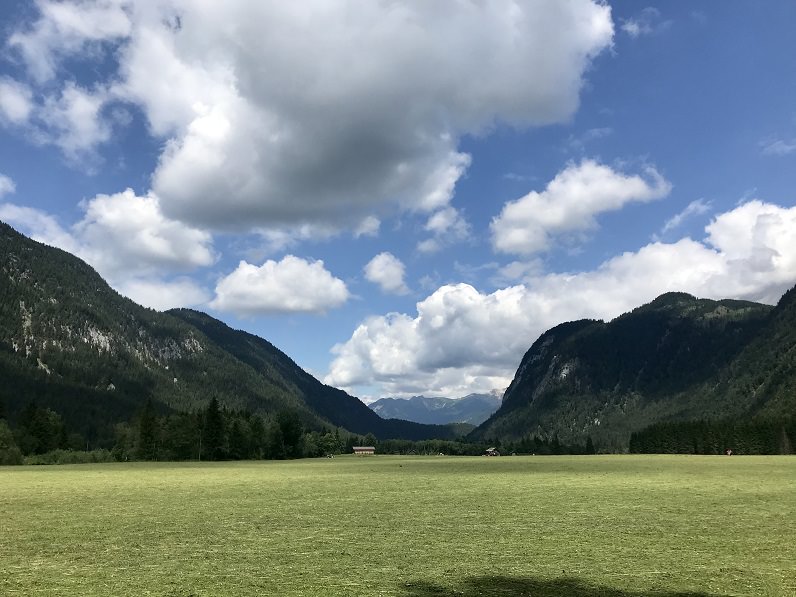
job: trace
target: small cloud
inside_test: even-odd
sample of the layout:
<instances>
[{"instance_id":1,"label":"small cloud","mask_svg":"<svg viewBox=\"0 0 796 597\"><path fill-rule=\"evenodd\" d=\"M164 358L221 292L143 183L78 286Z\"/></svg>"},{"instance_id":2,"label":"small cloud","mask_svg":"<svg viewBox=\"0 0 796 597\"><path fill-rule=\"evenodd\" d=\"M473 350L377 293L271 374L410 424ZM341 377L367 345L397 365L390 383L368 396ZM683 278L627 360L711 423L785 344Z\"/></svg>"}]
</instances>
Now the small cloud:
<instances>
[{"instance_id":1,"label":"small cloud","mask_svg":"<svg viewBox=\"0 0 796 597\"><path fill-rule=\"evenodd\" d=\"M768 139L760 143L761 150L764 155L783 156L796 152L796 137L788 141L781 139Z\"/></svg>"},{"instance_id":2,"label":"small cloud","mask_svg":"<svg viewBox=\"0 0 796 597\"><path fill-rule=\"evenodd\" d=\"M448 245L467 239L470 233L470 225L456 208L448 206L433 213L428 219L424 229L433 234L433 238L422 241L417 245L418 251L426 253L435 252Z\"/></svg>"},{"instance_id":3,"label":"small cloud","mask_svg":"<svg viewBox=\"0 0 796 597\"><path fill-rule=\"evenodd\" d=\"M220 280L216 286L216 296L209 306L220 311L229 311L242 316L281 313L323 313L330 309L339 307L347 301L350 295L345 283L331 274L324 266L323 261L310 261L288 254L280 261L269 260L259 267L242 260L234 271Z\"/></svg>"},{"instance_id":4,"label":"small cloud","mask_svg":"<svg viewBox=\"0 0 796 597\"><path fill-rule=\"evenodd\" d=\"M435 289L440 286L440 277L437 272L433 272L433 275L425 275L421 277L418 281L420 288L424 291L429 291Z\"/></svg>"},{"instance_id":5,"label":"small cloud","mask_svg":"<svg viewBox=\"0 0 796 597\"><path fill-rule=\"evenodd\" d=\"M27 86L7 77L0 79L0 120L15 125L22 125L27 122L33 110L32 92Z\"/></svg>"},{"instance_id":6,"label":"small cloud","mask_svg":"<svg viewBox=\"0 0 796 597\"><path fill-rule=\"evenodd\" d=\"M700 198L690 203L680 212L665 222L661 230L661 235L680 227L685 221L693 217L707 213L712 209L712 202Z\"/></svg>"},{"instance_id":7,"label":"small cloud","mask_svg":"<svg viewBox=\"0 0 796 597\"><path fill-rule=\"evenodd\" d=\"M433 239L427 239L422 241L417 244L417 250L421 253L426 253L426 254L438 252L441 248L440 244L437 240Z\"/></svg>"},{"instance_id":8,"label":"small cloud","mask_svg":"<svg viewBox=\"0 0 796 597\"><path fill-rule=\"evenodd\" d=\"M673 21L669 20L662 21L660 11L653 7L646 7L635 17L628 19L622 21L621 30L634 39L644 35L649 35L659 33L667 29L672 25Z\"/></svg>"},{"instance_id":9,"label":"small cloud","mask_svg":"<svg viewBox=\"0 0 796 597\"><path fill-rule=\"evenodd\" d=\"M614 131L611 127L599 127L589 129L579 135L570 135L566 142L567 149L575 151L584 151L589 142L612 135Z\"/></svg>"},{"instance_id":10,"label":"small cloud","mask_svg":"<svg viewBox=\"0 0 796 597\"><path fill-rule=\"evenodd\" d=\"M584 159L579 164L571 163L551 180L543 191L533 191L514 201L507 202L499 215L494 218L490 225L493 246L498 252L529 255L549 250L556 240L568 238L579 240L588 232L598 228L597 216L606 212L617 211L629 203L654 201L667 195L673 186L652 166L646 166L641 174L629 175L592 160Z\"/></svg>"},{"instance_id":11,"label":"small cloud","mask_svg":"<svg viewBox=\"0 0 796 597\"><path fill-rule=\"evenodd\" d=\"M374 237L378 235L381 223L379 219L373 216L366 216L354 230L354 237L357 238L364 236Z\"/></svg>"},{"instance_id":12,"label":"small cloud","mask_svg":"<svg viewBox=\"0 0 796 597\"><path fill-rule=\"evenodd\" d=\"M506 172L502 177L507 180L510 180L516 182L530 182L538 179L535 176L513 172Z\"/></svg>"},{"instance_id":13,"label":"small cloud","mask_svg":"<svg viewBox=\"0 0 796 597\"><path fill-rule=\"evenodd\" d=\"M67 82L58 96L47 96L36 114L43 126L38 131L43 142L53 144L61 150L66 159L71 165L86 168L92 173L99 160L97 147L111 140L113 131L112 123L104 113L104 109L109 100L109 93L101 88L87 90L71 82Z\"/></svg>"},{"instance_id":14,"label":"small cloud","mask_svg":"<svg viewBox=\"0 0 796 597\"><path fill-rule=\"evenodd\" d=\"M251 261L261 261L268 256L283 252L301 243L309 241L318 242L326 241L335 237L340 234L340 230L332 226L305 223L295 225L270 228L261 228L256 231L257 240L252 247L248 247L241 252Z\"/></svg>"},{"instance_id":15,"label":"small cloud","mask_svg":"<svg viewBox=\"0 0 796 597\"><path fill-rule=\"evenodd\" d=\"M490 280L492 284L499 287L501 286L514 284L520 281L527 280L535 276L541 275L544 270L544 265L541 259L535 259L528 261L514 261L498 269L496 273Z\"/></svg>"},{"instance_id":16,"label":"small cloud","mask_svg":"<svg viewBox=\"0 0 796 597\"><path fill-rule=\"evenodd\" d=\"M7 176L0 174L0 198L7 194L15 193L16 186L13 180Z\"/></svg>"},{"instance_id":17,"label":"small cloud","mask_svg":"<svg viewBox=\"0 0 796 597\"><path fill-rule=\"evenodd\" d=\"M371 282L378 285L384 293L402 295L409 293L409 289L405 283L405 266L401 261L389 252L382 252L374 257L365 267L364 271L366 279Z\"/></svg>"},{"instance_id":18,"label":"small cloud","mask_svg":"<svg viewBox=\"0 0 796 597\"><path fill-rule=\"evenodd\" d=\"M479 281L483 272L493 272L499 269L500 265L496 262L490 262L479 265L473 265L456 261L454 261L453 268L459 278L469 283L475 283Z\"/></svg>"}]
</instances>

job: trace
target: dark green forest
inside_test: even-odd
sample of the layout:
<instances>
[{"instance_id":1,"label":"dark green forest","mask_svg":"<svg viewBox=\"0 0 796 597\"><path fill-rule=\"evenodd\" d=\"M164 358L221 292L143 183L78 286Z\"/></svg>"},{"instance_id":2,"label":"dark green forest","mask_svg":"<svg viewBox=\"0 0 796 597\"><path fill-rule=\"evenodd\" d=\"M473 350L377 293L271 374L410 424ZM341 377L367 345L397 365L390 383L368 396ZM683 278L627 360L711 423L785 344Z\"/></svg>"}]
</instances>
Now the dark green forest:
<instances>
[{"instance_id":1,"label":"dark green forest","mask_svg":"<svg viewBox=\"0 0 796 597\"><path fill-rule=\"evenodd\" d=\"M27 404L14 428L9 427L0 409L0 464L49 464L112 461L168 461L191 460L201 461L311 458L351 453L354 445L375 446L378 454L459 455L482 455L490 447L496 447L504 454L594 454L596 449L590 439L582 446L566 446L555 437L550 441L537 437L507 443L436 439L414 441L402 439L379 440L372 434L361 436L339 428L319 430L307 429L296 412L281 411L267 418L247 412L233 411L224 408L213 398L206 409L193 413L159 414L150 400L132 421L115 424L113 441L99 448L93 447L82 434L72 431L60 415L51 409Z\"/></svg>"},{"instance_id":2,"label":"dark green forest","mask_svg":"<svg viewBox=\"0 0 796 597\"><path fill-rule=\"evenodd\" d=\"M631 453L701 454L707 455L728 454L750 455L773 454L792 454L796 439L796 425L791 421L768 421L764 420L746 421L688 421L659 423L631 434L629 449Z\"/></svg>"}]
</instances>

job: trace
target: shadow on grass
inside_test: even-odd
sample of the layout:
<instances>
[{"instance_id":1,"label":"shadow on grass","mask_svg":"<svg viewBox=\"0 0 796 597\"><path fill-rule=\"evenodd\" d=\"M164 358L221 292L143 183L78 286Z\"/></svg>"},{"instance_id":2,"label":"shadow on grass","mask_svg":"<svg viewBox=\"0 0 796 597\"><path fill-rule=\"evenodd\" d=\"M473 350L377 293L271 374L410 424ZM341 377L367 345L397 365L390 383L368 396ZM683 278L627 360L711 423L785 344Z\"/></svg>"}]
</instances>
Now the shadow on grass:
<instances>
[{"instance_id":1,"label":"shadow on grass","mask_svg":"<svg viewBox=\"0 0 796 597\"><path fill-rule=\"evenodd\" d=\"M647 591L627 591L599 585L585 583L575 578L542 579L522 577L485 576L469 578L454 586L444 586L422 581L408 582L401 587L408 597L436 597L447 596L470 597L628 597L724 597L720 595L699 592L681 592L661 590Z\"/></svg>"}]
</instances>

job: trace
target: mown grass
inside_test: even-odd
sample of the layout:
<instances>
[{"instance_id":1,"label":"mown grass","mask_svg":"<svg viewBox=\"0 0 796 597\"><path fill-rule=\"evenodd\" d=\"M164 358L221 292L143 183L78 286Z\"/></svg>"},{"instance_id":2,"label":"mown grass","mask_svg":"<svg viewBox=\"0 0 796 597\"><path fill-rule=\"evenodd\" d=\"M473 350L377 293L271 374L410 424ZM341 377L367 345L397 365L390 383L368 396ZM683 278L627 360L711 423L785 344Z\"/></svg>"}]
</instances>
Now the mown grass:
<instances>
[{"instance_id":1,"label":"mown grass","mask_svg":"<svg viewBox=\"0 0 796 597\"><path fill-rule=\"evenodd\" d=\"M375 456L280 462L143 464L110 464L0 469L0 595L391 595L407 597L499 595L644 597L654 595L796 595L796 457L658 456L452 458Z\"/></svg>"}]
</instances>

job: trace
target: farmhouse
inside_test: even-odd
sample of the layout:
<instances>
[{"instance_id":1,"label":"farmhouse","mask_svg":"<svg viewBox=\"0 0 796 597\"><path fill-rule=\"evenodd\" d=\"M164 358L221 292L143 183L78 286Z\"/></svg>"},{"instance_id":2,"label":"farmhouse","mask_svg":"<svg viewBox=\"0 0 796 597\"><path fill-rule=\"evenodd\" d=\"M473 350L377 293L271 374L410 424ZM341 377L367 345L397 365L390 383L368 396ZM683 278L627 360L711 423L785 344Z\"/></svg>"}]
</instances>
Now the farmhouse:
<instances>
[{"instance_id":1,"label":"farmhouse","mask_svg":"<svg viewBox=\"0 0 796 597\"><path fill-rule=\"evenodd\" d=\"M488 456L500 456L500 453L496 447L490 447L485 451L485 455Z\"/></svg>"},{"instance_id":2,"label":"farmhouse","mask_svg":"<svg viewBox=\"0 0 796 597\"><path fill-rule=\"evenodd\" d=\"M375 447L371 446L353 446L353 453L357 455L371 455L375 454Z\"/></svg>"}]
</instances>

